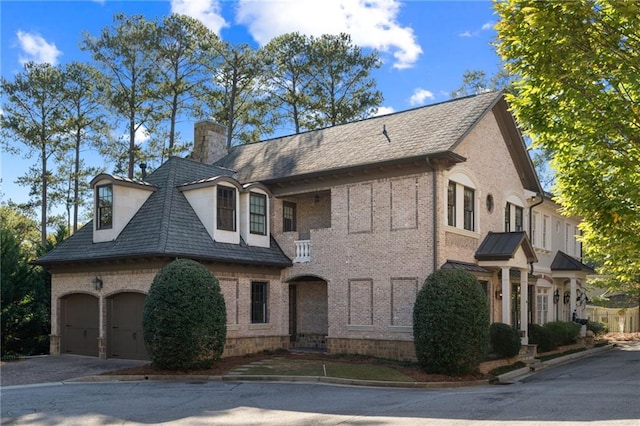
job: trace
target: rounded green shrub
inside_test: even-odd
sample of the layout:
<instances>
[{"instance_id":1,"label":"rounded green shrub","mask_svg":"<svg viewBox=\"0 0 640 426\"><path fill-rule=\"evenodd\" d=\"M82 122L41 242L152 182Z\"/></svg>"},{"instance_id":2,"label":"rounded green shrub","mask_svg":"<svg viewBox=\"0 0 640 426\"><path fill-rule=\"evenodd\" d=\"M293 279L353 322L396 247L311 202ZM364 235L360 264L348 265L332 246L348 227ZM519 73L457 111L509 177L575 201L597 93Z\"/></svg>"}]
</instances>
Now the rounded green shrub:
<instances>
[{"instance_id":1,"label":"rounded green shrub","mask_svg":"<svg viewBox=\"0 0 640 426\"><path fill-rule=\"evenodd\" d=\"M418 361L424 370L430 373L456 375L476 371L488 350L489 342L489 315L486 296L481 286L475 277L466 271L454 269L443 269L430 274L416 297L413 314L413 326L414 344Z\"/></svg>"},{"instance_id":2,"label":"rounded green shrub","mask_svg":"<svg viewBox=\"0 0 640 426\"><path fill-rule=\"evenodd\" d=\"M547 323L542 327L546 328L550 332L553 343L555 346L568 345L574 343L579 334L581 329L581 325L574 322L568 322L556 321Z\"/></svg>"},{"instance_id":3,"label":"rounded green shrub","mask_svg":"<svg viewBox=\"0 0 640 426\"><path fill-rule=\"evenodd\" d=\"M490 329L490 340L492 351L504 357L511 357L515 356L519 353L521 346L521 340L518 331L509 325L502 323L492 323Z\"/></svg>"},{"instance_id":4,"label":"rounded green shrub","mask_svg":"<svg viewBox=\"0 0 640 426\"><path fill-rule=\"evenodd\" d=\"M158 272L154 279L144 306L143 317L143 331L146 348L153 365L157 368L184 370L204 368L210 367L222 355L226 334L226 307L217 279L206 267L195 261L184 259L179 259L168 264Z\"/></svg>"},{"instance_id":5,"label":"rounded green shrub","mask_svg":"<svg viewBox=\"0 0 640 426\"><path fill-rule=\"evenodd\" d=\"M605 334L608 332L608 326L605 324L598 322L596 322L588 321L586 325L587 325L587 330L589 330L593 332L596 336L600 335Z\"/></svg>"},{"instance_id":6,"label":"rounded green shrub","mask_svg":"<svg viewBox=\"0 0 640 426\"><path fill-rule=\"evenodd\" d=\"M529 323L528 326L529 343L538 345L537 351L541 353L550 351L555 349L556 347L554 344L550 331L542 326L538 324Z\"/></svg>"}]
</instances>

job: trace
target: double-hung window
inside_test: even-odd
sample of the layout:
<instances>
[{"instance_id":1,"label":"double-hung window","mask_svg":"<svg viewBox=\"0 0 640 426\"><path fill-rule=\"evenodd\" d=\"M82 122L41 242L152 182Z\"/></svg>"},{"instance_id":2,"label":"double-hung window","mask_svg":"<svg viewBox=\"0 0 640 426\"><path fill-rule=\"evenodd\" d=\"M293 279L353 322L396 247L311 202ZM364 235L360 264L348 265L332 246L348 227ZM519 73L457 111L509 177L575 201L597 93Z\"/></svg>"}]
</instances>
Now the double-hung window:
<instances>
[{"instance_id":1,"label":"double-hung window","mask_svg":"<svg viewBox=\"0 0 640 426\"><path fill-rule=\"evenodd\" d=\"M510 232L514 231L518 232L523 231L524 227L523 223L524 217L523 219L524 210L522 207L515 205L511 203L507 202L505 208L505 232Z\"/></svg>"},{"instance_id":2,"label":"double-hung window","mask_svg":"<svg viewBox=\"0 0 640 426\"><path fill-rule=\"evenodd\" d=\"M472 188L464 187L464 229L467 230L474 231L475 229L474 225L475 221L475 192Z\"/></svg>"},{"instance_id":3,"label":"double-hung window","mask_svg":"<svg viewBox=\"0 0 640 426\"><path fill-rule=\"evenodd\" d=\"M266 235L266 196L262 194L254 193L250 193L250 233L262 235Z\"/></svg>"},{"instance_id":4,"label":"double-hung window","mask_svg":"<svg viewBox=\"0 0 640 426\"><path fill-rule=\"evenodd\" d=\"M267 298L268 282L251 282L251 323L268 323Z\"/></svg>"},{"instance_id":5,"label":"double-hung window","mask_svg":"<svg viewBox=\"0 0 640 426\"><path fill-rule=\"evenodd\" d=\"M235 190L236 189L222 186L218 186L217 191L217 229L221 230L234 231L236 230L236 209Z\"/></svg>"},{"instance_id":6,"label":"double-hung window","mask_svg":"<svg viewBox=\"0 0 640 426\"><path fill-rule=\"evenodd\" d=\"M449 226L456 227L456 183L453 181L449 181L447 193L447 222Z\"/></svg>"},{"instance_id":7,"label":"double-hung window","mask_svg":"<svg viewBox=\"0 0 640 426\"><path fill-rule=\"evenodd\" d=\"M96 202L97 210L96 229L108 229L112 228L113 222L113 186L110 184L106 185L101 185L96 187Z\"/></svg>"},{"instance_id":8,"label":"double-hung window","mask_svg":"<svg viewBox=\"0 0 640 426\"><path fill-rule=\"evenodd\" d=\"M296 204L291 202L286 202L286 200L283 204L283 232L287 232L296 231Z\"/></svg>"}]
</instances>

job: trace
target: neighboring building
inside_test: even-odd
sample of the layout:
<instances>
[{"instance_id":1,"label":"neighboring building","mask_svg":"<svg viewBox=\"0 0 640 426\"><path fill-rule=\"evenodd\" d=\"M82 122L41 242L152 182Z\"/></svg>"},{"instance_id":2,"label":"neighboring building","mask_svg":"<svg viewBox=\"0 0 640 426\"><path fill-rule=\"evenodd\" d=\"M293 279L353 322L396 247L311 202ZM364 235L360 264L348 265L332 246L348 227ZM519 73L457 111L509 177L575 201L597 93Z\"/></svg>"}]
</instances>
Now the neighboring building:
<instances>
[{"instance_id":1,"label":"neighboring building","mask_svg":"<svg viewBox=\"0 0 640 426\"><path fill-rule=\"evenodd\" d=\"M591 321L602 323L613 333L631 333L640 331L640 307L638 300L634 300L630 296L623 294L600 289L592 289L590 292L590 299L587 304L586 311L586 317Z\"/></svg>"},{"instance_id":2,"label":"neighboring building","mask_svg":"<svg viewBox=\"0 0 640 426\"><path fill-rule=\"evenodd\" d=\"M415 358L412 340L412 311L416 294L428 275L437 268L462 268L477 276L487 293L492 321L513 324L527 343L527 323L564 319L578 308L588 267L579 262L580 252L574 240L576 222L561 218L551 200L543 200L540 185L523 141L501 93L487 93L343 125L233 148L226 156L221 128L210 121L197 123L193 158L213 165L173 157L141 182L102 174L91 182L96 194L95 219L37 262L52 271L52 353L68 352L113 357L145 357L140 328L141 307L155 273L172 258L187 257L201 261L218 276L227 305L228 335L224 356L270 349L297 347L322 347L333 353L359 353L399 359Z\"/></svg>"}]
</instances>

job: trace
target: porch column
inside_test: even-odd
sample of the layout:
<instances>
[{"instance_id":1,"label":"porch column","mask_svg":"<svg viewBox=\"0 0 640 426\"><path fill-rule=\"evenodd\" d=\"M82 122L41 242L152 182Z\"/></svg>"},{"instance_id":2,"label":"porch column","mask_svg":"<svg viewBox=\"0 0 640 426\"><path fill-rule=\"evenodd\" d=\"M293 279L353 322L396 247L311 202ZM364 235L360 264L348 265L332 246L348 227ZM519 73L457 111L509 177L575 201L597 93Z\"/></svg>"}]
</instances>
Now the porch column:
<instances>
[{"instance_id":1,"label":"porch column","mask_svg":"<svg viewBox=\"0 0 640 426\"><path fill-rule=\"evenodd\" d=\"M502 279L501 283L502 287L502 322L506 324L511 325L511 300L510 277L510 269L507 267L501 267Z\"/></svg>"},{"instance_id":2,"label":"porch column","mask_svg":"<svg viewBox=\"0 0 640 426\"><path fill-rule=\"evenodd\" d=\"M570 317L569 315L570 321L573 319L573 314L576 309L576 279L571 277L570 282Z\"/></svg>"},{"instance_id":3,"label":"porch column","mask_svg":"<svg viewBox=\"0 0 640 426\"><path fill-rule=\"evenodd\" d=\"M520 314L521 316L520 321L521 343L525 345L528 344L528 338L527 334L528 326L528 273L527 269L520 269Z\"/></svg>"}]
</instances>

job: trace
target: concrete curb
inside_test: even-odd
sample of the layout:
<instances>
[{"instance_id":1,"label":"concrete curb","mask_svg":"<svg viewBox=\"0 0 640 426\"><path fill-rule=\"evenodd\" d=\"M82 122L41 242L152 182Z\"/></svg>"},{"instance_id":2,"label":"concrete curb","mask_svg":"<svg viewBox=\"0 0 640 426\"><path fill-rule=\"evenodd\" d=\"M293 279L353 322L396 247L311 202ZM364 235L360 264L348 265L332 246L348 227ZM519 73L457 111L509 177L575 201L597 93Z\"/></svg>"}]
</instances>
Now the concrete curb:
<instances>
[{"instance_id":1,"label":"concrete curb","mask_svg":"<svg viewBox=\"0 0 640 426\"><path fill-rule=\"evenodd\" d=\"M404 382L349 379L319 376L290 376L268 375L263 376L239 375L208 376L203 375L99 375L83 377L62 382L68 384L102 383L107 382L134 382L153 381L176 382L204 382L213 381L236 382L280 382L303 383L320 383L350 386L385 387L402 388L455 388L487 385L490 381L486 380L451 382Z\"/></svg>"},{"instance_id":2,"label":"concrete curb","mask_svg":"<svg viewBox=\"0 0 640 426\"><path fill-rule=\"evenodd\" d=\"M268 375L261 376L247 375L219 375L215 376L205 375L105 375L87 376L62 382L68 384L111 382L135 382L152 381L175 382L209 382L213 381L236 382L280 382L303 383L319 383L352 386L435 389L440 388L453 388L479 386L495 383L508 384L513 383L542 369L599 353L614 348L614 344L594 348L545 361L536 367L525 367L502 374L490 380L463 381L457 382L405 382L349 379L320 376L290 376Z\"/></svg>"},{"instance_id":3,"label":"concrete curb","mask_svg":"<svg viewBox=\"0 0 640 426\"><path fill-rule=\"evenodd\" d=\"M609 344L607 345L593 348L563 356L551 359L547 361L542 361L538 366L532 367L525 367L505 373L496 377L494 380L499 383L506 384L518 382L513 379L520 379L527 377L536 372L546 368L558 365L561 365L568 362L590 356L613 348L616 344Z\"/></svg>"}]
</instances>

